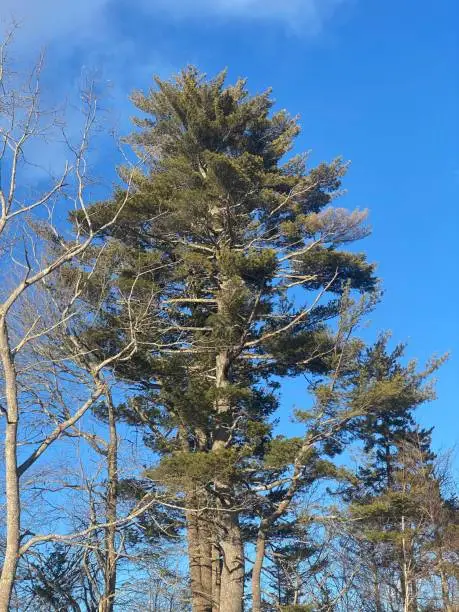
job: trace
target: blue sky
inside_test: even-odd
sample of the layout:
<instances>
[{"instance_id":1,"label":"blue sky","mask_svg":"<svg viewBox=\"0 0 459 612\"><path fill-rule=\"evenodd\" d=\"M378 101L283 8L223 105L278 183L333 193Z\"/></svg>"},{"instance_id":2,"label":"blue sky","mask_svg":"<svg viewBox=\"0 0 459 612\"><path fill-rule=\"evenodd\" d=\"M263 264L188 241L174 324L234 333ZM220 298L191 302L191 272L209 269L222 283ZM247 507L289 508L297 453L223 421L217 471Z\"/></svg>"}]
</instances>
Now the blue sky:
<instances>
[{"instance_id":1,"label":"blue sky","mask_svg":"<svg viewBox=\"0 0 459 612\"><path fill-rule=\"evenodd\" d=\"M12 15L23 21L16 48L22 59L31 60L40 46L47 46L46 95L52 99L73 98L83 75L96 74L107 90L106 105L115 109L110 118L123 133L129 129L127 118L132 112L127 95L133 88L148 89L154 72L166 76L191 62L211 75L228 66L230 79L247 75L250 89L257 92L272 85L278 105L299 116L303 131L298 140L298 150L312 150L313 162L341 155L353 162L344 186L349 190L342 203L347 207L369 207L373 234L361 244L370 259L377 262L386 295L373 316L369 336L383 329L392 329L394 340L408 340L408 356L424 361L433 353L453 352L450 360L438 374L438 401L420 411L422 422L436 425L434 441L437 448L454 445L459 435L458 403L455 385L458 376L459 350L458 295L456 242L459 238L458 193L459 189L458 120L459 99L458 44L459 5L453 0L434 1L384 0L122 0L1 0L0 23L5 26ZM295 385L287 385L285 399L287 406L302 391ZM96 154L101 173L109 155L102 147Z\"/></svg>"}]
</instances>

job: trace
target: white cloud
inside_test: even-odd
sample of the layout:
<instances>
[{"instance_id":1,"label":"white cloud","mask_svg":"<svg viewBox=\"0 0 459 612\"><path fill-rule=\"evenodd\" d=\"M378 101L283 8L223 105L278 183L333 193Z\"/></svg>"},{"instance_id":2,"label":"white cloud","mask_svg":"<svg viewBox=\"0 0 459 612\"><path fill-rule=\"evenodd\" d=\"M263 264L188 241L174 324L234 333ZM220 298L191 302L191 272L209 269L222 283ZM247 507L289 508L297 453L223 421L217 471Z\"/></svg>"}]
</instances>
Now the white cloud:
<instances>
[{"instance_id":1,"label":"white cloud","mask_svg":"<svg viewBox=\"0 0 459 612\"><path fill-rule=\"evenodd\" d=\"M172 2L165 0L159 0L160 4L170 12L178 17L182 15L201 18L205 15L214 15L237 19L248 19L252 21L269 21L284 24L307 33L317 33L322 27L324 23L335 11L341 5L348 0L193 0L176 0Z\"/></svg>"},{"instance_id":2,"label":"white cloud","mask_svg":"<svg viewBox=\"0 0 459 612\"><path fill-rule=\"evenodd\" d=\"M225 27L223 22L260 24L265 23L290 29L300 34L317 34L340 6L354 0L0 0L0 40L13 19L19 22L20 28L16 38L12 55L29 66L35 59L41 48L51 47L45 63L46 86L43 90L45 107L68 100L78 102L79 90L85 75L94 76L103 89L102 100L105 106L116 110L110 120L123 132L128 129L127 118L132 110L127 95L136 86L145 87L154 73L169 74L180 68L170 64L168 58L160 57L154 43L145 43L145 37L137 38L125 32L119 19L124 10L129 10L134 23L137 8L141 27L148 28L149 20L180 21L185 28L190 21L215 22L218 27ZM61 156L60 147L47 147L43 164L53 168ZM80 115L70 106L66 113L70 131L78 132Z\"/></svg>"},{"instance_id":3,"label":"white cloud","mask_svg":"<svg viewBox=\"0 0 459 612\"><path fill-rule=\"evenodd\" d=\"M0 24L4 30L8 28L13 20L19 22L21 33L21 38L26 41L28 45L46 44L58 38L66 38L70 46L73 40L85 38L89 32L93 32L105 24L104 12L110 0L2 0L0 6Z\"/></svg>"},{"instance_id":4,"label":"white cloud","mask_svg":"<svg viewBox=\"0 0 459 612\"><path fill-rule=\"evenodd\" d=\"M163 15L173 19L206 19L219 17L234 20L268 21L292 27L300 32L317 33L340 6L351 0L123 0L132 13L138 7L143 14L150 13L154 18L160 10ZM105 38L112 16L112 11L121 0L0 0L0 27L7 25L13 17L21 23L22 37L27 39L27 46L45 45L57 39L63 39L69 47L86 39L99 41Z\"/></svg>"}]
</instances>

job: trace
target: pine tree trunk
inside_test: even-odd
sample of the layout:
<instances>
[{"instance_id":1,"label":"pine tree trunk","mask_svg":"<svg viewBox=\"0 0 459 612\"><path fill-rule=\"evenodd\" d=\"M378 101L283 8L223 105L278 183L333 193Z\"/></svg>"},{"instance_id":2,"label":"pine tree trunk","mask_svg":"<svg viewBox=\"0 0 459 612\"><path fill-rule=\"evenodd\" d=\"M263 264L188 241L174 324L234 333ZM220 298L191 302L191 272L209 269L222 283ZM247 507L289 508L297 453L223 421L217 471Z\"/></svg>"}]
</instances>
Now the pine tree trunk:
<instances>
[{"instance_id":1,"label":"pine tree trunk","mask_svg":"<svg viewBox=\"0 0 459 612\"><path fill-rule=\"evenodd\" d=\"M10 350L8 334L4 317L0 322L0 357L3 368L6 404L5 449L4 447L5 461L6 507L6 545L0 581L0 612L8 612L17 568L20 543L20 514L21 516L19 485L19 477L17 455L17 444L19 411L17 393L17 377L13 357Z\"/></svg>"},{"instance_id":2,"label":"pine tree trunk","mask_svg":"<svg viewBox=\"0 0 459 612\"><path fill-rule=\"evenodd\" d=\"M219 521L224 537L222 537L220 544L223 558L221 574L220 597L220 605L219 612L242 612L243 608L244 586L244 551L239 522L238 513L230 510L228 511L222 511Z\"/></svg>"},{"instance_id":3,"label":"pine tree trunk","mask_svg":"<svg viewBox=\"0 0 459 612\"><path fill-rule=\"evenodd\" d=\"M200 551L201 578L202 590L205 595L206 603L206 610L211 611L213 606L212 603L212 550L212 545L211 532L208 521L205 516L198 516L197 520L198 528Z\"/></svg>"},{"instance_id":4,"label":"pine tree trunk","mask_svg":"<svg viewBox=\"0 0 459 612\"><path fill-rule=\"evenodd\" d=\"M231 489L227 484L215 481L214 485L218 494L220 509L218 515L219 541L222 557L222 563L220 579L220 601L219 612L241 612L243 608L244 584L244 552L238 513L235 509L236 501ZM228 350L223 350L216 356L216 389L223 389L230 384L229 375L230 359ZM212 450L224 449L229 438L228 427L221 426L216 429ZM228 415L232 409L228 399L223 395L216 402L216 413L223 416Z\"/></svg>"},{"instance_id":5,"label":"pine tree trunk","mask_svg":"<svg viewBox=\"0 0 459 612\"><path fill-rule=\"evenodd\" d=\"M221 557L221 553L220 549L213 539L212 546L212 612L219 612L220 608L220 597L221 575L222 564Z\"/></svg>"},{"instance_id":6,"label":"pine tree trunk","mask_svg":"<svg viewBox=\"0 0 459 612\"><path fill-rule=\"evenodd\" d=\"M190 576L191 590L192 608L193 612L203 612L206 610L203 599L203 590L201 578L201 552L199 542L199 537L196 512L188 511L186 513L187 532L189 571Z\"/></svg>"},{"instance_id":7,"label":"pine tree trunk","mask_svg":"<svg viewBox=\"0 0 459 612\"><path fill-rule=\"evenodd\" d=\"M116 540L117 500L118 470L117 460L118 458L118 440L116 426L116 419L113 404L109 393L107 393L107 401L109 432L109 442L107 452L107 480L106 521L109 525L106 529L105 538L104 594L99 605L99 612L113 612L115 600L117 565Z\"/></svg>"},{"instance_id":8,"label":"pine tree trunk","mask_svg":"<svg viewBox=\"0 0 459 612\"><path fill-rule=\"evenodd\" d=\"M261 576L264 558L265 555L266 541L264 530L260 528L257 539L256 547L255 560L252 572L252 608L253 612L261 612L262 608L261 585Z\"/></svg>"},{"instance_id":9,"label":"pine tree trunk","mask_svg":"<svg viewBox=\"0 0 459 612\"><path fill-rule=\"evenodd\" d=\"M212 612L212 576L208 577L208 568L212 566L212 562L211 558L203 558L203 550L210 553L210 549L201 546L202 529L200 529L201 522L196 511L187 510L186 514L189 568L191 589L192 608L193 612ZM188 503L188 508L197 508L197 501L195 496L189 496Z\"/></svg>"}]
</instances>

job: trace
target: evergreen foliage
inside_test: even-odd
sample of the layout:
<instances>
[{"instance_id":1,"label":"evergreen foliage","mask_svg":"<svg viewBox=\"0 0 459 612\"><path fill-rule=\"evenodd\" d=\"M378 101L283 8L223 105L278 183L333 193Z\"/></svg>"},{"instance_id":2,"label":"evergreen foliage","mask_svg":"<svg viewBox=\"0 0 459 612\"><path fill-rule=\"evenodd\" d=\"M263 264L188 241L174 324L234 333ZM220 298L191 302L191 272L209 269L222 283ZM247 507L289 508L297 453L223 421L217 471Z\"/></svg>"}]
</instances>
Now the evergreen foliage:
<instances>
[{"instance_id":1,"label":"evergreen foliage","mask_svg":"<svg viewBox=\"0 0 459 612\"><path fill-rule=\"evenodd\" d=\"M156 79L156 87L145 94L137 91L132 99L141 116L134 119L136 129L129 139L138 158L137 169L120 168L127 187L117 189L112 200L94 204L88 212L92 228L101 228L126 199L116 223L103 229L103 241L90 252L102 271L89 280L88 287L109 281L106 301L98 305L98 321L85 336L85 341L95 353L113 354L128 334L135 334L136 350L130 359L117 362L114 374L136 390L118 409L119 417L143 429L145 442L161 460L144 475L184 505L189 535L190 566L201 567L198 578L190 576L196 609L208 610L221 586L199 583L214 545L221 567L239 587L232 596L242 602L244 538L268 538L277 520L287 515L293 498L319 480L351 478L330 461L354 436L360 436L367 452L375 452L375 463L360 470L358 487L346 493L370 522L372 513L396 512L409 501L396 492L386 493L400 445L415 428L411 410L431 397L431 388L423 383L440 363L433 361L425 371L418 373L415 364L400 365L403 346L388 354L386 337L367 349L354 333L362 317L375 305L378 295L374 266L348 246L367 235L366 213L335 207L347 166L339 159L310 168L307 155L290 155L300 126L284 111L274 112L270 91L251 97L243 80L227 86L225 72L210 80L190 66L171 81ZM308 375L311 408L296 410L296 419L304 425L304 436L291 438L273 433L279 411L279 378L299 374ZM195 551L203 537L210 543L206 553ZM416 431L416 435L428 441L429 432ZM82 215L73 220L85 225ZM84 297L91 305L91 290Z\"/></svg>"}]
</instances>

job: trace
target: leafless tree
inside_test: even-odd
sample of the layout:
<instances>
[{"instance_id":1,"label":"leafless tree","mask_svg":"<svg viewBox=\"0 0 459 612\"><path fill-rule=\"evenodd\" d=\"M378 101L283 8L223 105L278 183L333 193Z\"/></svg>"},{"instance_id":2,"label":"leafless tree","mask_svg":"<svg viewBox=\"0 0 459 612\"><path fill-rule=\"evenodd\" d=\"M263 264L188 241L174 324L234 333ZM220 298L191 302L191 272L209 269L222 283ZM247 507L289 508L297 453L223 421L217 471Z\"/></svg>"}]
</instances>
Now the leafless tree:
<instances>
[{"instance_id":1,"label":"leafless tree","mask_svg":"<svg viewBox=\"0 0 459 612\"><path fill-rule=\"evenodd\" d=\"M88 153L90 138L96 125L97 101L90 88L82 94L83 120L79 141L76 145L67 136L57 113L43 110L40 103L40 76L42 59L21 82L8 56L12 39L11 33L0 46L0 252L2 275L2 288L0 298L0 317L1 407L4 425L4 440L6 508L5 549L0 584L0 610L8 610L19 557L44 535L25 539L21 531L21 503L20 480L45 452L70 429L107 390L103 371L117 360L127 358L135 349L135 335L113 356L92 355L89 360L82 352L81 342L72 333L74 320L78 315L78 300L89 277L94 273L96 262L77 273L64 293L44 310L41 298L46 290L66 268L82 258L100 232L115 221L129 195L103 228L93 230L86 206L87 189L90 183L88 168ZM54 399L63 393L58 383L39 399L34 377L40 376L43 390L61 366L86 392L79 402L56 413ZM46 151L52 137L60 132L68 153L68 160L62 160L60 176L33 175L38 166L30 159L34 151ZM31 424L30 413L34 398L38 402L35 406L49 427L34 446L23 445L21 426ZM65 349L45 341L55 329L68 334ZM89 368L76 374L73 364L84 358ZM65 221L71 211L74 216L73 232L67 231ZM48 346L49 352L37 350L39 344ZM41 359L27 363L27 356Z\"/></svg>"}]
</instances>

